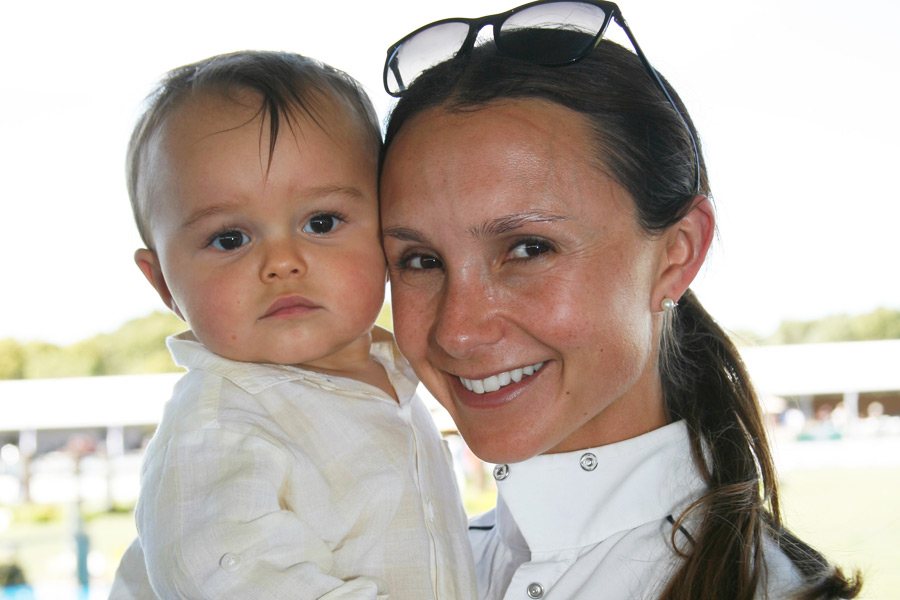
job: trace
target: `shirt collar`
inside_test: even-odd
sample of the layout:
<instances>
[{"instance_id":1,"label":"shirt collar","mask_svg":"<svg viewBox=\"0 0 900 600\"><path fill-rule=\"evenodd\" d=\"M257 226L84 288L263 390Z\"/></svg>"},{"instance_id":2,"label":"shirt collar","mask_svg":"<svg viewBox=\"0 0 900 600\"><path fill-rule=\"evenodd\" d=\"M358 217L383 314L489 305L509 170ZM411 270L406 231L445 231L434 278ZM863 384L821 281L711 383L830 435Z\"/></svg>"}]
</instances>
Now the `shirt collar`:
<instances>
[{"instance_id":1,"label":"shirt collar","mask_svg":"<svg viewBox=\"0 0 900 600\"><path fill-rule=\"evenodd\" d=\"M214 373L230 381L250 394L256 394L272 386L291 381L303 381L325 390L373 395L374 387L352 379L317 372L295 366L244 362L230 360L213 353L200 342L190 330L166 338L166 343L176 365L191 370L202 370ZM414 395L418 381L408 362L400 353L389 332L376 327L373 331L373 340L369 354L383 366L395 390L401 405L405 405Z\"/></svg>"},{"instance_id":2,"label":"shirt collar","mask_svg":"<svg viewBox=\"0 0 900 600\"><path fill-rule=\"evenodd\" d=\"M617 532L626 530L676 514L706 488L693 460L686 424L679 421L637 437L614 444L568 453L540 455L523 462L507 465L506 477L498 482L497 528L509 546L520 547L525 544L532 553L577 548L595 544Z\"/></svg>"}]
</instances>

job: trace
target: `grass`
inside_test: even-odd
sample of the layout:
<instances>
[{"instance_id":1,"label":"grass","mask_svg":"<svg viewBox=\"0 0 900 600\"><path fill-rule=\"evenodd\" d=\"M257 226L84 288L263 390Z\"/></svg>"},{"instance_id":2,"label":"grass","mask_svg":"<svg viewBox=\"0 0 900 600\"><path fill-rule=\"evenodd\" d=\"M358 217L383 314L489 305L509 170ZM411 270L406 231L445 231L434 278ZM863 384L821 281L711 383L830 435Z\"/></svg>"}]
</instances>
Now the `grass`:
<instances>
[{"instance_id":1,"label":"grass","mask_svg":"<svg viewBox=\"0 0 900 600\"><path fill-rule=\"evenodd\" d=\"M865 582L862 597L868 600L886 600L900 597L900 521L900 467L863 467L857 468L808 469L787 472L782 477L782 499L786 523L794 532L848 572L860 568Z\"/></svg>"},{"instance_id":2,"label":"grass","mask_svg":"<svg viewBox=\"0 0 900 600\"><path fill-rule=\"evenodd\" d=\"M62 506L44 506L30 505L14 510L15 519L9 528L0 535L0 564L16 563L23 569L27 583L75 583L75 517L73 508ZM94 581L111 583L115 570L122 555L135 534L134 520L130 512L116 512L90 514L83 522L83 527L90 540L90 563Z\"/></svg>"}]
</instances>

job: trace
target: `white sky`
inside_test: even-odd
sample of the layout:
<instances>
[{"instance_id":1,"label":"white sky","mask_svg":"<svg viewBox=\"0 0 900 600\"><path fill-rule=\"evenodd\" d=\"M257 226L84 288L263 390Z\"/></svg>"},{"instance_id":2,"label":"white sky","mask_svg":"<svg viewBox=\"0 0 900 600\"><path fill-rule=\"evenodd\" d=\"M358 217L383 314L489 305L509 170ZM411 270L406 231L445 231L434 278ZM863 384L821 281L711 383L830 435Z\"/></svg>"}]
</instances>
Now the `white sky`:
<instances>
[{"instance_id":1,"label":"white sky","mask_svg":"<svg viewBox=\"0 0 900 600\"><path fill-rule=\"evenodd\" d=\"M650 60L678 88L701 132L719 213L720 234L705 272L694 286L703 302L726 327L771 332L782 319L811 319L842 312L859 313L881 306L900 308L899 232L900 197L893 182L900 157L897 64L900 54L900 4L894 0L833 1L791 0L752 3L715 0L621 0L621 9ZM68 343L116 328L125 321L163 307L131 260L138 243L124 186L122 155L141 101L158 78L170 68L219 53L248 48L297 51L323 60L362 80L383 116L390 103L380 84L385 48L401 36L432 20L454 16L478 16L511 8L517 0L455 0L446 2L257 0L244 2L195 0L18 2L5 2L0 27L0 224L0 336Z\"/></svg>"}]
</instances>

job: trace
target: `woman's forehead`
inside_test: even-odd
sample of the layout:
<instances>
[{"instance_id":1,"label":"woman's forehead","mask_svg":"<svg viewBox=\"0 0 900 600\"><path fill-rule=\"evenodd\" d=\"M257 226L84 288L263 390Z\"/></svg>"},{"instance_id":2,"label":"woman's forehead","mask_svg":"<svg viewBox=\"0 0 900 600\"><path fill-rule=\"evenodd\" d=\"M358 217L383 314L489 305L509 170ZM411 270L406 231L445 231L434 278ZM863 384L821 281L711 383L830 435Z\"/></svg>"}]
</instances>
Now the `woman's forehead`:
<instances>
[{"instance_id":1,"label":"woman's forehead","mask_svg":"<svg viewBox=\"0 0 900 600\"><path fill-rule=\"evenodd\" d=\"M491 239L512 231L542 227L551 223L579 223L596 225L612 217L611 213L633 215L633 206L624 190L596 166L589 133L584 130L582 116L554 104L522 102L491 106L480 111L462 113L436 109L423 113L395 138L385 164L381 185L382 225L386 236L413 242L418 238L461 236L468 239Z\"/></svg>"},{"instance_id":2,"label":"woman's forehead","mask_svg":"<svg viewBox=\"0 0 900 600\"><path fill-rule=\"evenodd\" d=\"M557 103L537 98L496 99L484 104L459 107L444 105L431 107L409 118L401 127L393 141L391 147L402 137L421 135L428 136L430 143L440 144L440 133L454 132L461 127L494 132L502 131L508 135L539 135L551 140L561 130L571 133L577 132L579 137L589 138L591 129L590 122L584 115Z\"/></svg>"},{"instance_id":3,"label":"woman's forehead","mask_svg":"<svg viewBox=\"0 0 900 600\"><path fill-rule=\"evenodd\" d=\"M386 179L402 178L436 177L441 184L448 184L452 172L455 182L504 175L526 179L568 163L594 162L590 130L583 116L562 106L539 100L509 100L489 104L474 110L448 110L443 107L431 108L411 118L394 139L387 153L384 167ZM464 178L460 170L468 174Z\"/></svg>"},{"instance_id":4,"label":"woman's forehead","mask_svg":"<svg viewBox=\"0 0 900 600\"><path fill-rule=\"evenodd\" d=\"M422 112L408 121L393 140L386 157L382 179L382 201L388 210L399 202L406 204L410 198L444 198L444 202L474 197L491 204L499 198L507 203L525 199L530 206L558 196L563 192L585 194L599 182L608 183L608 177L597 166L595 147L587 120L583 115L554 103L531 99L494 102L474 110L460 111L437 107Z\"/></svg>"}]
</instances>

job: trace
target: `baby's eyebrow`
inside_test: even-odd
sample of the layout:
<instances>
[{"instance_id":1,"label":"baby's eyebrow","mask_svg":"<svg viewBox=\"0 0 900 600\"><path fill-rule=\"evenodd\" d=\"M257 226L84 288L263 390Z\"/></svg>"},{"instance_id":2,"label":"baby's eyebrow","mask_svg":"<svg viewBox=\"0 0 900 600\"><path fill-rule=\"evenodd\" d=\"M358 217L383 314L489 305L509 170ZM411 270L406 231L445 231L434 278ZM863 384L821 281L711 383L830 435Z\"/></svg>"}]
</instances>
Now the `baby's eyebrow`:
<instances>
[{"instance_id":1,"label":"baby's eyebrow","mask_svg":"<svg viewBox=\"0 0 900 600\"><path fill-rule=\"evenodd\" d=\"M200 221L206 218L220 214L235 211L241 204L233 201L232 203L222 203L210 205L197 210L190 214L180 227L183 229L187 229L195 225Z\"/></svg>"},{"instance_id":2,"label":"baby's eyebrow","mask_svg":"<svg viewBox=\"0 0 900 600\"><path fill-rule=\"evenodd\" d=\"M367 197L362 191L352 186L329 185L298 189L297 197L304 200L316 200L332 196L341 196L356 201L366 201ZM187 229L206 218L224 213L235 212L243 206L242 202L222 202L203 207L190 214L181 225L181 229Z\"/></svg>"},{"instance_id":3,"label":"baby's eyebrow","mask_svg":"<svg viewBox=\"0 0 900 600\"><path fill-rule=\"evenodd\" d=\"M300 192L300 196L304 198L315 199L334 195L345 196L353 199L364 200L368 199L367 195L357 188L352 186L332 185L327 185L308 188L301 188Z\"/></svg>"}]
</instances>

